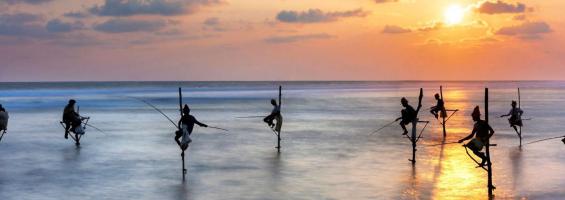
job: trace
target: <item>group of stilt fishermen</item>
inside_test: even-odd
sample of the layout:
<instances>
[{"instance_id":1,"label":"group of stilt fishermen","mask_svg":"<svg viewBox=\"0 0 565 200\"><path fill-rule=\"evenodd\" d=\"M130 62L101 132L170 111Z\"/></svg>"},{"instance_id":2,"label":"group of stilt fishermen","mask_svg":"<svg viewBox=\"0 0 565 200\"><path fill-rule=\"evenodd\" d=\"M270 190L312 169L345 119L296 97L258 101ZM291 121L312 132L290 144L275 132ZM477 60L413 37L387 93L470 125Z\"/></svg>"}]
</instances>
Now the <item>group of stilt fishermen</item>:
<instances>
[{"instance_id":1,"label":"group of stilt fishermen","mask_svg":"<svg viewBox=\"0 0 565 200\"><path fill-rule=\"evenodd\" d=\"M479 106L476 106L471 114L474 124L471 134L457 141L458 143L462 143L467 140L471 139L472 140L463 146L470 149L473 153L481 159L479 166L485 166L487 161L485 153L481 152L490 138L495 132L491 126L486 121L481 119L481 115ZM403 97L400 104L404 107L401 111L401 117L397 118L396 121L400 121L400 125L403 131L402 135L407 135L408 131L406 125L417 122L417 111L409 104L407 99ZM517 101L511 101L511 108L508 114L502 115L500 116L501 118L509 116L508 121L511 126L521 138L521 132L517 129L523 126L522 120L523 110L517 107ZM437 92L434 96L437 103L436 105L430 108L430 113L436 118L448 116L447 114L444 101ZM565 138L561 141L565 144Z\"/></svg>"},{"instance_id":2,"label":"group of stilt fishermen","mask_svg":"<svg viewBox=\"0 0 565 200\"><path fill-rule=\"evenodd\" d=\"M480 106L476 106L471 115L474 122L473 129L469 135L457 141L458 143L462 143L467 140L472 140L463 146L469 149L477 156L482 159L479 166L485 166L487 161L485 153L481 152L487 143L489 139L495 132L491 126L486 121L481 119ZM85 134L86 125L98 129L88 124L89 117L81 116L77 110L75 110L76 104L75 100L71 99L65 107L63 111L63 115L61 123L65 131L64 138L67 139L70 134L78 146L80 137ZM208 127L208 125L198 121L195 117L190 114L190 108L186 103L182 108L181 117L176 126L178 129L175 133L174 139L182 151L184 157L184 152L192 141L190 137L193 131L195 125L203 127ZM394 121L400 121L400 125L403 131L403 135L409 134L406 125L413 123L417 123L417 111L409 103L407 99L403 97L400 104L404 107L401 111L401 116ZM270 99L274 110L262 120L279 136L282 126L282 121L281 108L275 99ZM522 120L523 110L518 107L516 101L512 101L511 105L512 107L508 114L502 115L499 117L509 117L508 121L510 125L520 137L521 131L517 130L523 126ZM447 116L444 100L439 94L435 94L436 105L430 108L430 113L436 118ZM6 132L9 118L8 113L0 103L0 133L1 131L0 141ZM565 144L565 138L561 141ZM159 111L164 115L161 111L150 105Z\"/></svg>"}]
</instances>

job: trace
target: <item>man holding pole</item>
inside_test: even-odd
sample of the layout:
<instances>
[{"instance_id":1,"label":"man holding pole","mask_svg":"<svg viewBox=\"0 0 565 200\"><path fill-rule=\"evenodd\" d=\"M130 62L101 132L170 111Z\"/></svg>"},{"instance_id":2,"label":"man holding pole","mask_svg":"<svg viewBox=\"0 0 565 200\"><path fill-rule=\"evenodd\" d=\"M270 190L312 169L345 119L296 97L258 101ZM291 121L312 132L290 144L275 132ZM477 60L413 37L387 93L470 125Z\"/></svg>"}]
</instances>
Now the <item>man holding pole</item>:
<instances>
[{"instance_id":1,"label":"man holding pole","mask_svg":"<svg viewBox=\"0 0 565 200\"><path fill-rule=\"evenodd\" d=\"M176 132L175 140L181 149L184 151L188 148L189 144L192 140L191 141L190 136L193 130L195 124L196 124L202 127L208 127L208 125L202 123L197 120L194 116L190 115L190 108L185 104L182 110L183 115L182 116L178 123L178 128L179 126L180 130ZM178 140L182 138L182 140Z\"/></svg>"},{"instance_id":2,"label":"man holding pole","mask_svg":"<svg viewBox=\"0 0 565 200\"><path fill-rule=\"evenodd\" d=\"M282 127L282 117L281 112L280 105L277 105L277 101L275 99L271 99L271 104L273 105L273 109L271 113L262 120L266 123L267 123L268 126L272 128L279 134ZM275 120L276 120L276 124L272 122Z\"/></svg>"},{"instance_id":3,"label":"man holding pole","mask_svg":"<svg viewBox=\"0 0 565 200\"><path fill-rule=\"evenodd\" d=\"M431 114L432 114L436 117L434 118L439 118L441 113L441 115L442 117L447 115L446 112L444 105L444 101L441 97L440 99L440 94L436 93L434 96L437 102L436 106L431 107L430 110Z\"/></svg>"},{"instance_id":4,"label":"man holding pole","mask_svg":"<svg viewBox=\"0 0 565 200\"><path fill-rule=\"evenodd\" d=\"M487 159L486 155L481 151L488 142L490 138L495 132L489 124L484 120L480 120L480 110L478 106L476 106L471 116L475 122L473 129L470 135L458 141L459 144L469 139L474 138L470 142L464 145L467 149L468 148L473 151L473 153L482 159L480 166L485 166ZM472 137L475 136L475 138Z\"/></svg>"},{"instance_id":5,"label":"man holding pole","mask_svg":"<svg viewBox=\"0 0 565 200\"><path fill-rule=\"evenodd\" d=\"M401 117L398 118L394 121L398 121L401 120L400 122L400 126L401 126L403 130L403 134L401 135L407 135L408 132L405 126L413 122L417 116L417 112L416 111L412 106L408 104L408 100L404 97L401 99L401 103L404 108L404 109L401 110Z\"/></svg>"},{"instance_id":6,"label":"man holding pole","mask_svg":"<svg viewBox=\"0 0 565 200\"><path fill-rule=\"evenodd\" d=\"M502 118L503 117L511 116L508 119L510 125L516 132L516 133L520 135L521 134L518 130L518 126L519 127L523 126L521 117L523 113L523 112L519 107L518 109L517 105L516 101L512 101L511 105L512 107L508 114L503 115L499 116Z\"/></svg>"}]
</instances>

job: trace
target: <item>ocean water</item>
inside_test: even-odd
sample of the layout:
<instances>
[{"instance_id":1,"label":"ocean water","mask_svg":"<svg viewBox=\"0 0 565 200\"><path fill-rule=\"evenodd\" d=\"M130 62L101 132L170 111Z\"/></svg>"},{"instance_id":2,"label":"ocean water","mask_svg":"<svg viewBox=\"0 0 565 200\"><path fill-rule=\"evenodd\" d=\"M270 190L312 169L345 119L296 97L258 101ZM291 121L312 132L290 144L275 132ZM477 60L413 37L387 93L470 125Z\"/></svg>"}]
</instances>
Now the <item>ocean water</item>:
<instances>
[{"instance_id":1,"label":"ocean water","mask_svg":"<svg viewBox=\"0 0 565 200\"><path fill-rule=\"evenodd\" d=\"M490 122L496 132L492 143L499 145L491 148L496 199L565 199L565 145L558 139L518 147L519 139L505 119L496 117L509 111L510 101L517 99L517 88L521 87L521 106L525 112L523 131L524 143L548 137L563 135L565 116L565 82L530 81L526 82L181 82L34 83L0 83L0 102L10 113L9 131L0 142L0 200L41 199L487 199L487 174L469 158L460 144L428 146L442 142L441 125L427 110L434 104L433 96L443 84L447 109L460 109L447 124L447 142L453 142L468 135L473 123L469 115L476 104L483 109L484 86L490 89ZM188 171L186 181L182 180L180 151L173 139L175 128L167 119L145 104L130 97L141 98L159 107L174 120L179 120L177 87L183 87L184 102L191 106L193 115L201 122L231 130L227 132L206 128L194 128L193 142L187 152L186 164ZM401 108L399 99L406 96L415 107L420 86L425 90L420 119L431 121L419 142L415 166L408 161L412 153L409 140L401 136L401 128L395 124L373 135L368 134L398 117ZM65 140L59 122L63 108L70 97L76 99L82 115L91 117L91 123L106 133L89 128L78 149L71 140ZM272 108L268 99L278 97L278 85L283 85L282 113L285 121L282 133L281 153L275 151L276 137L259 118L240 119L236 117L268 114Z\"/></svg>"}]
</instances>

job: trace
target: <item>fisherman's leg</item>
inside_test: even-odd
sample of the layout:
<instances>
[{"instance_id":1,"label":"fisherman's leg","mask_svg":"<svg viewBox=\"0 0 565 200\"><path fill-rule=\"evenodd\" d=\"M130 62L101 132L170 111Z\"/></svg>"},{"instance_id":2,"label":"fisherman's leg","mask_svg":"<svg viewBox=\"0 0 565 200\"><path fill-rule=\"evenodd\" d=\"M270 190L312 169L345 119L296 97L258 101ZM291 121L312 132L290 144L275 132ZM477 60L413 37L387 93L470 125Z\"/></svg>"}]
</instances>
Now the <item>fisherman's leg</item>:
<instances>
[{"instance_id":1,"label":"fisherman's leg","mask_svg":"<svg viewBox=\"0 0 565 200\"><path fill-rule=\"evenodd\" d=\"M438 111L434 106L430 111L430 113L436 117L437 119L438 117Z\"/></svg>"},{"instance_id":2,"label":"fisherman's leg","mask_svg":"<svg viewBox=\"0 0 565 200\"><path fill-rule=\"evenodd\" d=\"M485 154L475 147L471 148L471 149L475 155L479 157L480 159L481 157L481 161L480 165L483 166L486 164L487 158Z\"/></svg>"},{"instance_id":3,"label":"fisherman's leg","mask_svg":"<svg viewBox=\"0 0 565 200\"><path fill-rule=\"evenodd\" d=\"M181 146L181 143L179 139L180 139L182 135L182 130L181 132L180 130L175 133L176 134L174 138L179 147Z\"/></svg>"},{"instance_id":4,"label":"fisherman's leg","mask_svg":"<svg viewBox=\"0 0 565 200\"><path fill-rule=\"evenodd\" d=\"M403 130L403 134L401 135L407 135L408 133L408 132L405 125L409 124L407 122L406 124L403 120L402 122L401 120L400 125Z\"/></svg>"},{"instance_id":5,"label":"fisherman's leg","mask_svg":"<svg viewBox=\"0 0 565 200\"><path fill-rule=\"evenodd\" d=\"M275 117L276 116L273 116L272 114L264 118L264 122L266 123L271 127L275 126L274 125L273 121Z\"/></svg>"},{"instance_id":6,"label":"fisherman's leg","mask_svg":"<svg viewBox=\"0 0 565 200\"><path fill-rule=\"evenodd\" d=\"M518 135L520 135L520 131L519 133L518 129L516 125L512 125L512 127Z\"/></svg>"},{"instance_id":7,"label":"fisherman's leg","mask_svg":"<svg viewBox=\"0 0 565 200\"><path fill-rule=\"evenodd\" d=\"M71 127L71 123L69 122L64 122L65 128L65 133L64 138L67 139L68 139L69 130Z\"/></svg>"}]
</instances>

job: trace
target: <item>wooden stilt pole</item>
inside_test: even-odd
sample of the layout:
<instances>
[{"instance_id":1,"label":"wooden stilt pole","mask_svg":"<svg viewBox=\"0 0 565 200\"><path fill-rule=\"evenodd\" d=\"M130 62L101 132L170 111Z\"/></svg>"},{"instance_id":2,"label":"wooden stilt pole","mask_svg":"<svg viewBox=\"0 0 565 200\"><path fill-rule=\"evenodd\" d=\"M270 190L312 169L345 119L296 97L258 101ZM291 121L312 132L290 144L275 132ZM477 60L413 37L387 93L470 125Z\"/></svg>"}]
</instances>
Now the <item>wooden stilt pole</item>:
<instances>
[{"instance_id":1,"label":"wooden stilt pole","mask_svg":"<svg viewBox=\"0 0 565 200\"><path fill-rule=\"evenodd\" d=\"M411 139L412 146L412 150L413 154L412 155L412 159L410 160L414 165L416 161L417 142L417 126L419 119L417 118L416 117L412 123L412 131L410 141Z\"/></svg>"},{"instance_id":2,"label":"wooden stilt pole","mask_svg":"<svg viewBox=\"0 0 565 200\"><path fill-rule=\"evenodd\" d=\"M441 99L444 103L444 108L440 112L441 117L442 115L442 120L443 136L444 140L446 137L446 116L447 118L446 114L448 113L444 114L443 113L444 111L443 110L445 110L445 101L443 95L442 86L440 86L440 97Z\"/></svg>"},{"instance_id":3,"label":"wooden stilt pole","mask_svg":"<svg viewBox=\"0 0 565 200\"><path fill-rule=\"evenodd\" d=\"M487 161L488 183L487 188L488 186L488 193L489 199L494 198L493 193L494 187L492 181L492 166L490 154L490 137L486 142L486 153ZM485 88L485 120L488 125L489 117L489 106L488 108L489 102L489 97L488 88Z\"/></svg>"},{"instance_id":4,"label":"wooden stilt pole","mask_svg":"<svg viewBox=\"0 0 565 200\"><path fill-rule=\"evenodd\" d=\"M185 155L184 151L186 150L182 150L182 146L181 148L182 168L183 180L185 180L185 178L187 171L185 167ZM181 119L183 115L183 110L182 93L182 89L180 86L178 91L179 95L179 108ZM181 128L180 126L179 129ZM178 130L181 131L183 130Z\"/></svg>"},{"instance_id":5,"label":"wooden stilt pole","mask_svg":"<svg viewBox=\"0 0 565 200\"><path fill-rule=\"evenodd\" d=\"M519 126L519 130L518 134L520 142L519 145L521 148L522 144L522 126ZM521 109L521 99L520 88L518 88L518 108ZM520 115L520 119L521 121L521 117Z\"/></svg>"},{"instance_id":6,"label":"wooden stilt pole","mask_svg":"<svg viewBox=\"0 0 565 200\"><path fill-rule=\"evenodd\" d=\"M280 112L282 112L282 86L279 86L279 95L278 99ZM280 148L281 148L280 144L281 140L281 137L282 127L281 130L278 131L277 136L277 147L276 147L278 152L280 152ZM276 123L280 123L282 122L278 122Z\"/></svg>"},{"instance_id":7,"label":"wooden stilt pole","mask_svg":"<svg viewBox=\"0 0 565 200\"><path fill-rule=\"evenodd\" d=\"M419 121L418 116L418 114L422 106L423 93L423 89L421 87L420 90L418 101L418 105L417 107L414 121L412 123L412 131L410 139L412 144L412 153L413 151L412 157L413 158L409 160L413 163L411 164L415 164L416 160L417 143L419 135L418 137L417 132L417 125Z\"/></svg>"}]
</instances>

